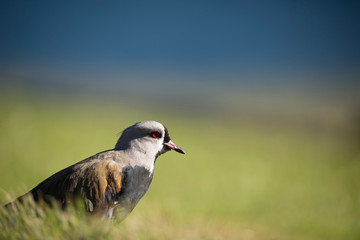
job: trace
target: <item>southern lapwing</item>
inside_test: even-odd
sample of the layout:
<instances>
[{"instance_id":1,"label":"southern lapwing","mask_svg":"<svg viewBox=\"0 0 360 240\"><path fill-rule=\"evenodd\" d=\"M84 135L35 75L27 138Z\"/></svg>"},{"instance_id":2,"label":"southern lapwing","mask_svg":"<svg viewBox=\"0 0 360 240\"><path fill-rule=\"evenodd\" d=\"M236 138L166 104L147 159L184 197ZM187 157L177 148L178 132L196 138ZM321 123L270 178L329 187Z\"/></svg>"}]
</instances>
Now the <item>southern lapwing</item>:
<instances>
[{"instance_id":1,"label":"southern lapwing","mask_svg":"<svg viewBox=\"0 0 360 240\"><path fill-rule=\"evenodd\" d=\"M143 121L135 124L125 129L116 144L114 149L101 152L62 170L49 177L26 194L16 199L22 201L23 197L32 196L36 202L42 201L49 202L55 200L64 207L78 197L84 202L87 211L91 213L97 214L105 218L111 218L116 207L116 214L119 219L124 219L133 209L149 188L153 177L154 165L157 157L166 152L172 150L184 154L185 152L171 141L167 128L163 124L153 121ZM9 202L8 206L13 204Z\"/></svg>"}]
</instances>

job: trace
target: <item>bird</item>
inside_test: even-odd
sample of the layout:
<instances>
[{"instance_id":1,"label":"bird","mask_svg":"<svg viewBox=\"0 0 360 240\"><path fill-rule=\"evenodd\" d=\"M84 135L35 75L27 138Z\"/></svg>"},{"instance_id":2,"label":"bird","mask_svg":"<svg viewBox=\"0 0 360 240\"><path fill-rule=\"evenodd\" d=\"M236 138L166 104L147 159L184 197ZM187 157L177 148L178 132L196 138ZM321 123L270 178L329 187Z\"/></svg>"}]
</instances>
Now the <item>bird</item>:
<instances>
[{"instance_id":1,"label":"bird","mask_svg":"<svg viewBox=\"0 0 360 240\"><path fill-rule=\"evenodd\" d=\"M27 193L19 197L5 206L13 205L17 201L21 202L26 197L31 196L35 202L41 202L50 203L54 200L59 203L62 208L66 208L68 204L72 203L78 198L80 199L88 213L97 215L103 218L113 218L116 210L116 218L122 220L127 217L148 190L153 178L154 166L157 158L168 151L173 150L182 154L186 154L183 150L171 141L167 128L161 123L154 121L141 121L125 129L122 133L113 149L104 151L96 154L72 165L50 176Z\"/></svg>"}]
</instances>

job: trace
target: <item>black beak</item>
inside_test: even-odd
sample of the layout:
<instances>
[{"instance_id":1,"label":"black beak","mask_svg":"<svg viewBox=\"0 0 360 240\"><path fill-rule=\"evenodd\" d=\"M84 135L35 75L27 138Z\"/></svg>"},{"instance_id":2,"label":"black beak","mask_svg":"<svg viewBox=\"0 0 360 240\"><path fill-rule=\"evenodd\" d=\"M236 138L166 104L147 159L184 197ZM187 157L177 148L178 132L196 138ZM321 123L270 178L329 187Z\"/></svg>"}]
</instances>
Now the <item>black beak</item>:
<instances>
[{"instance_id":1,"label":"black beak","mask_svg":"<svg viewBox=\"0 0 360 240\"><path fill-rule=\"evenodd\" d=\"M169 142L163 144L169 147L171 149L179 153L184 154L185 154L185 152L170 140Z\"/></svg>"}]
</instances>

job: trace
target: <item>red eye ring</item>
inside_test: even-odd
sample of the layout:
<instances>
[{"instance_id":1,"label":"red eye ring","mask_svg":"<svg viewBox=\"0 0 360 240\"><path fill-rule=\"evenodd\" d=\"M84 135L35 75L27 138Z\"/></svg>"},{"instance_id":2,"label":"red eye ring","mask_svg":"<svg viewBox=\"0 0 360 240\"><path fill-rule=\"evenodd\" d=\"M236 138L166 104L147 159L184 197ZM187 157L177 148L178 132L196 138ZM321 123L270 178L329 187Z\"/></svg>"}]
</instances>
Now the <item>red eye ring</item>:
<instances>
[{"instance_id":1,"label":"red eye ring","mask_svg":"<svg viewBox=\"0 0 360 240\"><path fill-rule=\"evenodd\" d=\"M160 138L161 137L161 133L159 131L155 131L151 133L151 137L154 138Z\"/></svg>"}]
</instances>

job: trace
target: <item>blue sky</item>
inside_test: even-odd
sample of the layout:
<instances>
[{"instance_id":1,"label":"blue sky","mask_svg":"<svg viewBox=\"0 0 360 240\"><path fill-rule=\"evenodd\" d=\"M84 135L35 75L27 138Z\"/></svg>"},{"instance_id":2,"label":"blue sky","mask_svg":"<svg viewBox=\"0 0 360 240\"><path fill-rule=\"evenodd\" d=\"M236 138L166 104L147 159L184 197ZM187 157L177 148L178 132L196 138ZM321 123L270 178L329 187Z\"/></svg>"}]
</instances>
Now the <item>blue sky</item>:
<instances>
[{"instance_id":1,"label":"blue sky","mask_svg":"<svg viewBox=\"0 0 360 240\"><path fill-rule=\"evenodd\" d=\"M225 73L236 74L240 73L253 74L284 71L317 72L323 73L347 71L358 71L360 62L360 5L358 1L5 1L0 2L0 60L3 70L7 66L36 66L40 68L93 70L97 68L115 72L119 69L133 73L146 69L155 72L189 72L193 74L221 74Z\"/></svg>"}]
</instances>

